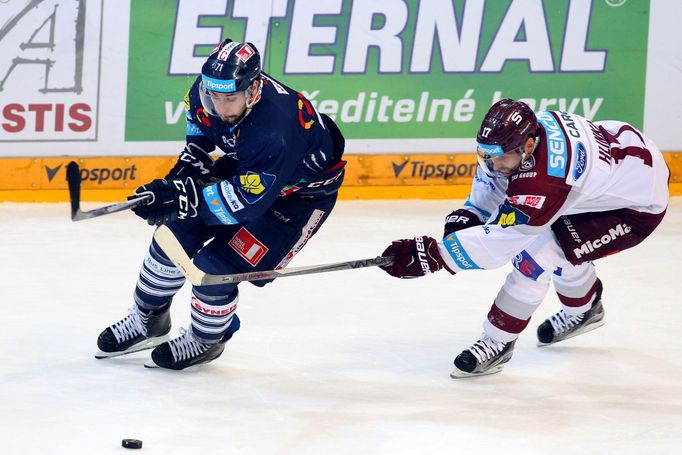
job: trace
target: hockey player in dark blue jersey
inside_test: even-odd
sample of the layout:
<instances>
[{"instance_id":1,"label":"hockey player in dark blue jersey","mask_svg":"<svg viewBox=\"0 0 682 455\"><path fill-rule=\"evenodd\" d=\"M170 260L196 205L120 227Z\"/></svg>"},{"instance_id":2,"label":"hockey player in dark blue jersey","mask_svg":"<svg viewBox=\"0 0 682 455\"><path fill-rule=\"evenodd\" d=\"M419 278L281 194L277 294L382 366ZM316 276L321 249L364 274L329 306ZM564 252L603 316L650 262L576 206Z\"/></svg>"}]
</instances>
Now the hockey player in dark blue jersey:
<instances>
[{"instance_id":1,"label":"hockey player in dark blue jersey","mask_svg":"<svg viewBox=\"0 0 682 455\"><path fill-rule=\"evenodd\" d=\"M262 72L259 53L252 43L236 43L227 38L213 50L185 98L187 126L186 145L177 163L164 179L158 179L137 189L135 195L146 194L152 196L150 203L133 210L152 225L167 224L198 267L213 275L284 268L324 223L334 206L344 175L344 138L331 118L317 112L304 96ZM236 284L193 287L191 295L191 323L188 330L180 329L180 336L169 341L171 300L185 282L185 278L153 240L143 263L134 294L134 304L125 318L105 329L99 336L97 358L112 357L152 348L151 359L145 366L179 370L194 365L208 362L220 356L226 343L239 328L239 319L235 313L239 292ZM214 162L209 153L217 148L225 154ZM255 280L254 285L262 286L267 282Z\"/></svg>"}]
</instances>

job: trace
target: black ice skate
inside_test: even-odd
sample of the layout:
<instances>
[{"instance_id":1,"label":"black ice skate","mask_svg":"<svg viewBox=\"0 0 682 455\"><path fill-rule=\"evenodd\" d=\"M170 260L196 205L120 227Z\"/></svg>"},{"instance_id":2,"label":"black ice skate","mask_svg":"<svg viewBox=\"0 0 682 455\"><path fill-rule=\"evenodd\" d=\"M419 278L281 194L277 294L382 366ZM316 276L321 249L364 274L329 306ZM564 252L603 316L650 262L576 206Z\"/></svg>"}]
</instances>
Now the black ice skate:
<instances>
[{"instance_id":1,"label":"black ice skate","mask_svg":"<svg viewBox=\"0 0 682 455\"><path fill-rule=\"evenodd\" d=\"M212 344L201 343L195 339L190 330L186 330L181 328L179 337L164 343L156 347L151 354L151 360L145 363L145 367L150 368L162 368L176 370L181 370L191 366L210 362L220 356L224 350L225 342L220 342Z\"/></svg>"},{"instance_id":2,"label":"black ice skate","mask_svg":"<svg viewBox=\"0 0 682 455\"><path fill-rule=\"evenodd\" d=\"M469 349L465 350L454 359L455 368L450 375L453 378L459 378L488 375L500 372L503 368L505 363L511 359L515 343L515 340L510 342L499 342L492 339L484 333L479 340L474 343Z\"/></svg>"},{"instance_id":3,"label":"black ice skate","mask_svg":"<svg viewBox=\"0 0 682 455\"><path fill-rule=\"evenodd\" d=\"M170 308L156 312L146 312L135 305L129 309L129 314L120 321L106 328L98 337L97 344L99 349L94 358L98 359L114 357L152 348L168 340L168 334L171 327Z\"/></svg>"},{"instance_id":4,"label":"black ice skate","mask_svg":"<svg viewBox=\"0 0 682 455\"><path fill-rule=\"evenodd\" d=\"M235 314L227 332L219 342L210 344L199 342L193 335L191 330L180 329L180 336L156 347L151 354L151 360L145 363L145 367L150 368L162 368L176 370L181 370L196 365L207 363L217 358L223 353L226 343L239 328L240 324L239 318Z\"/></svg>"},{"instance_id":5,"label":"black ice skate","mask_svg":"<svg viewBox=\"0 0 682 455\"><path fill-rule=\"evenodd\" d=\"M576 336L593 330L605 324L604 317L604 311L602 303L599 298L586 313L576 316L571 316L565 313L563 309L543 322L537 329L538 346L547 346Z\"/></svg>"}]
</instances>

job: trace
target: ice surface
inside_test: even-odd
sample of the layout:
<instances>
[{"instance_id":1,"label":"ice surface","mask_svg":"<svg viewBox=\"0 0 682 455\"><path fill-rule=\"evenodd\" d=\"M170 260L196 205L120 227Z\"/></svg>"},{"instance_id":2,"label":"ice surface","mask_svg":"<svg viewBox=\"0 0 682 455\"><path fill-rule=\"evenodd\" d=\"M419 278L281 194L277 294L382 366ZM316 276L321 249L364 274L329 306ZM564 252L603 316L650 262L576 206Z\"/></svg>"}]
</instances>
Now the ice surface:
<instances>
[{"instance_id":1,"label":"ice surface","mask_svg":"<svg viewBox=\"0 0 682 455\"><path fill-rule=\"evenodd\" d=\"M682 200L675 199L661 227L641 246L598 262L598 272L605 285L606 326L552 348L536 348L534 327L559 308L555 294L551 291L517 344L514 357L501 374L475 379L449 379L453 357L479 337L482 321L509 268L462 273L454 277L441 273L417 280L395 280L376 268L281 279L263 288L242 284L239 308L242 328L229 343L222 357L210 365L180 372L144 369L148 352L117 359L94 360L97 333L126 314L152 229L129 212L76 223L70 222L68 204L0 204L2 274L0 292L0 454L122 454L121 438L143 439L143 454L442 454L446 453L507 454L682 454L682 298ZM440 235L442 218L462 201L341 202L322 230L290 264L298 266L377 256L392 240L421 234ZM189 322L188 286L177 296L173 307L174 333ZM85 210L98 204L84 203Z\"/></svg>"}]
</instances>

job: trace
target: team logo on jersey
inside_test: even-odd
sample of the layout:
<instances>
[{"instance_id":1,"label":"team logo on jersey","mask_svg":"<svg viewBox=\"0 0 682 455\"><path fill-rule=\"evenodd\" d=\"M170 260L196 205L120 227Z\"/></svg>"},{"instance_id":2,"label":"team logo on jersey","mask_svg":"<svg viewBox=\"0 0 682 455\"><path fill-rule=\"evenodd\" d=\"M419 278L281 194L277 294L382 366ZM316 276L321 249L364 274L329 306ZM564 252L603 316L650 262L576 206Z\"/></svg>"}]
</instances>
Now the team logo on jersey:
<instances>
[{"instance_id":1,"label":"team logo on jersey","mask_svg":"<svg viewBox=\"0 0 682 455\"><path fill-rule=\"evenodd\" d=\"M515 257L512 261L514 267L525 276L529 278L534 281L537 281L537 279L544 271L544 269L538 265L536 261L527 253L524 249L520 254Z\"/></svg>"},{"instance_id":2,"label":"team logo on jersey","mask_svg":"<svg viewBox=\"0 0 682 455\"><path fill-rule=\"evenodd\" d=\"M524 205L532 207L537 209L542 208L546 199L546 196L532 195L517 195L513 196L508 196L507 200L510 204L517 205Z\"/></svg>"},{"instance_id":3,"label":"team logo on jersey","mask_svg":"<svg viewBox=\"0 0 682 455\"><path fill-rule=\"evenodd\" d=\"M239 59L240 60L245 63L246 62L255 54L255 51L250 47L248 43L245 43L235 54Z\"/></svg>"},{"instance_id":4,"label":"team logo on jersey","mask_svg":"<svg viewBox=\"0 0 682 455\"><path fill-rule=\"evenodd\" d=\"M247 203L252 204L260 200L267 191L272 185L276 179L276 176L268 173L258 173L248 172L234 178L238 181L238 190Z\"/></svg>"},{"instance_id":5,"label":"team logo on jersey","mask_svg":"<svg viewBox=\"0 0 682 455\"><path fill-rule=\"evenodd\" d=\"M212 125L207 112L202 108L198 108L196 112L196 118L204 125L208 127L211 127Z\"/></svg>"},{"instance_id":6,"label":"team logo on jersey","mask_svg":"<svg viewBox=\"0 0 682 455\"><path fill-rule=\"evenodd\" d=\"M310 129L315 122L315 112L310 102L300 93L298 93L298 116L299 124L305 129Z\"/></svg>"},{"instance_id":7,"label":"team logo on jersey","mask_svg":"<svg viewBox=\"0 0 682 455\"><path fill-rule=\"evenodd\" d=\"M243 226L232 238L229 242L230 247L236 252L245 260L250 264L255 267L269 250L265 245L246 229Z\"/></svg>"},{"instance_id":8,"label":"team logo on jersey","mask_svg":"<svg viewBox=\"0 0 682 455\"><path fill-rule=\"evenodd\" d=\"M503 228L511 226L527 224L530 219L530 217L526 214L520 210L506 203L499 207L498 215L492 224L497 224L502 226Z\"/></svg>"},{"instance_id":9,"label":"team logo on jersey","mask_svg":"<svg viewBox=\"0 0 682 455\"><path fill-rule=\"evenodd\" d=\"M573 178L576 180L580 179L587 167L587 153L585 147L582 142L578 142L575 151L575 159L573 171Z\"/></svg>"},{"instance_id":10,"label":"team logo on jersey","mask_svg":"<svg viewBox=\"0 0 682 455\"><path fill-rule=\"evenodd\" d=\"M522 172L528 171L534 167L535 165L535 159L533 155L532 155L524 161L519 168L519 171Z\"/></svg>"},{"instance_id":11,"label":"team logo on jersey","mask_svg":"<svg viewBox=\"0 0 682 455\"><path fill-rule=\"evenodd\" d=\"M242 189L249 193L257 195L262 193L265 189L264 185L261 182L261 177L257 174L248 174L239 176L240 182Z\"/></svg>"}]
</instances>

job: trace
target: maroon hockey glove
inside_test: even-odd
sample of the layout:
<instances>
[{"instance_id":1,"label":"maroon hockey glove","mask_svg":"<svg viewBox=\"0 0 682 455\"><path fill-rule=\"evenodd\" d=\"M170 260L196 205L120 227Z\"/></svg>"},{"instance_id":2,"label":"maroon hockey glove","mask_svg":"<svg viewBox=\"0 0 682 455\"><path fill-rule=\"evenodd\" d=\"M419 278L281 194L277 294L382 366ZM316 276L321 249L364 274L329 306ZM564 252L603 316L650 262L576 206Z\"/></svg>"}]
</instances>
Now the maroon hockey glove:
<instances>
[{"instance_id":1,"label":"maroon hockey glove","mask_svg":"<svg viewBox=\"0 0 682 455\"><path fill-rule=\"evenodd\" d=\"M474 226L477 226L483 224L475 214L465 209L460 208L460 209L454 211L448 215L445 219L444 233L443 238L454 232Z\"/></svg>"},{"instance_id":2,"label":"maroon hockey glove","mask_svg":"<svg viewBox=\"0 0 682 455\"><path fill-rule=\"evenodd\" d=\"M449 272L455 274L445 264L438 250L437 242L434 238L426 236L412 238L394 241L382 254L382 256L393 256L396 258L393 264L386 266L381 266L381 268L394 277L403 278L414 278L422 276L428 273L432 273L444 268Z\"/></svg>"}]
</instances>

